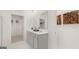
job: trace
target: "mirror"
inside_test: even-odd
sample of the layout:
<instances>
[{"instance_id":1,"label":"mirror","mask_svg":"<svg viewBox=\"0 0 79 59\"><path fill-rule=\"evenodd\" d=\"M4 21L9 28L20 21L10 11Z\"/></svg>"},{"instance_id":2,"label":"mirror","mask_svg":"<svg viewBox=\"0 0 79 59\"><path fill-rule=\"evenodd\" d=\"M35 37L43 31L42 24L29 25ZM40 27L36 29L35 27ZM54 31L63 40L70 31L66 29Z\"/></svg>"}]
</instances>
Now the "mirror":
<instances>
[{"instance_id":1,"label":"mirror","mask_svg":"<svg viewBox=\"0 0 79 59\"><path fill-rule=\"evenodd\" d=\"M43 13L40 15L39 23L40 21L39 25L40 23L40 29L47 29L48 27L48 12L47 11Z\"/></svg>"}]
</instances>

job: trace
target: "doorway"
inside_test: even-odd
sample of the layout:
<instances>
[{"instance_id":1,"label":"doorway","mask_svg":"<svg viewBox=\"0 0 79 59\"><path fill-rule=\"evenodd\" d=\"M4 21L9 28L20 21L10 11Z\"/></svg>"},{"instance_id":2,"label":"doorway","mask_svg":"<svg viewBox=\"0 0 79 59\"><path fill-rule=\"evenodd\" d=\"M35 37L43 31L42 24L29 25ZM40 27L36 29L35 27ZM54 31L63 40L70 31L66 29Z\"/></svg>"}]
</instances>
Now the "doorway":
<instances>
[{"instance_id":1,"label":"doorway","mask_svg":"<svg viewBox=\"0 0 79 59\"><path fill-rule=\"evenodd\" d=\"M11 18L11 42L14 43L21 41L23 41L23 37L24 27L24 16L14 15L12 15Z\"/></svg>"}]
</instances>

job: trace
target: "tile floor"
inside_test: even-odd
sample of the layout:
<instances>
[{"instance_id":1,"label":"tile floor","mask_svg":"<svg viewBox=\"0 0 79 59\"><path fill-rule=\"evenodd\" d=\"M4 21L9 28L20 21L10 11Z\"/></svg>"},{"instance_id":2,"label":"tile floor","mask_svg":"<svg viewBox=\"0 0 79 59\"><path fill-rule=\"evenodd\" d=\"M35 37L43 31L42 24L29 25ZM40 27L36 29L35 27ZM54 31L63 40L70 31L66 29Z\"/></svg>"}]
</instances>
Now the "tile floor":
<instances>
[{"instance_id":1,"label":"tile floor","mask_svg":"<svg viewBox=\"0 0 79 59\"><path fill-rule=\"evenodd\" d=\"M11 36L11 42L14 43L20 41L24 40L23 39L23 36L22 35L18 35L16 36Z\"/></svg>"},{"instance_id":2,"label":"tile floor","mask_svg":"<svg viewBox=\"0 0 79 59\"><path fill-rule=\"evenodd\" d=\"M18 41L20 42L12 43L11 45L7 46L7 49L32 49L27 42L23 41Z\"/></svg>"}]
</instances>

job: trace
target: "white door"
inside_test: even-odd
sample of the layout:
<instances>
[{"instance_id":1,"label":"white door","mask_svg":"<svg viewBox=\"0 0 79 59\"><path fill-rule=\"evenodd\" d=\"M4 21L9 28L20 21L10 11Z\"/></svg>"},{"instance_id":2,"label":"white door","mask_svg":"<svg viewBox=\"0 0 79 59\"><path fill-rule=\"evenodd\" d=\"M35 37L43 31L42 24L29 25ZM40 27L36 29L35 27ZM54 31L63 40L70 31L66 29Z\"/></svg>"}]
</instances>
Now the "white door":
<instances>
[{"instance_id":1,"label":"white door","mask_svg":"<svg viewBox=\"0 0 79 59\"><path fill-rule=\"evenodd\" d=\"M2 37L2 29L1 26L2 28L1 16L0 17L0 45L1 47Z\"/></svg>"},{"instance_id":2,"label":"white door","mask_svg":"<svg viewBox=\"0 0 79 59\"><path fill-rule=\"evenodd\" d=\"M15 42L22 41L23 39L23 27L24 29L23 24L23 16L13 15L12 16L12 29L11 27L12 35L11 33L12 39L13 44Z\"/></svg>"}]
</instances>

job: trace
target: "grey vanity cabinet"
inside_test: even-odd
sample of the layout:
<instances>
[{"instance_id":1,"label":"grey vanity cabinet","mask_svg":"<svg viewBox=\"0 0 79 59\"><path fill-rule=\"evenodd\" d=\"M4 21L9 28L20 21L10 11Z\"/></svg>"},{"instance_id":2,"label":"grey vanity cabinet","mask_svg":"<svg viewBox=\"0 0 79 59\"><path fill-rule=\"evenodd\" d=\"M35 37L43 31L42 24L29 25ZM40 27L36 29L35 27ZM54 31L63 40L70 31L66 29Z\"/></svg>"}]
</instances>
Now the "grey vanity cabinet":
<instances>
[{"instance_id":1,"label":"grey vanity cabinet","mask_svg":"<svg viewBox=\"0 0 79 59\"><path fill-rule=\"evenodd\" d=\"M48 33L40 34L35 33L27 31L27 40L31 47L35 49L48 49Z\"/></svg>"}]
</instances>

